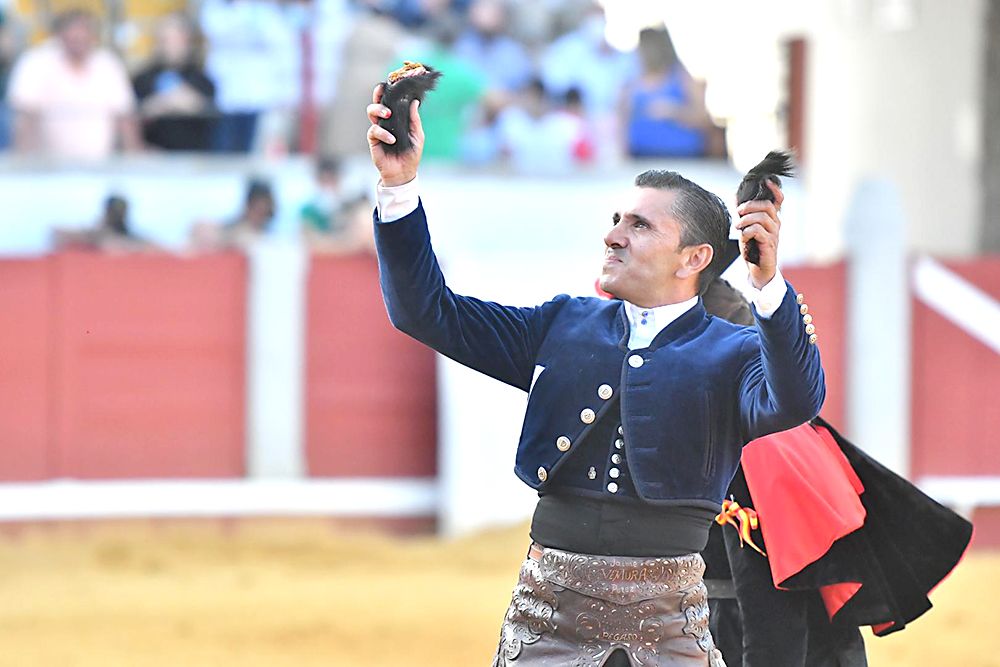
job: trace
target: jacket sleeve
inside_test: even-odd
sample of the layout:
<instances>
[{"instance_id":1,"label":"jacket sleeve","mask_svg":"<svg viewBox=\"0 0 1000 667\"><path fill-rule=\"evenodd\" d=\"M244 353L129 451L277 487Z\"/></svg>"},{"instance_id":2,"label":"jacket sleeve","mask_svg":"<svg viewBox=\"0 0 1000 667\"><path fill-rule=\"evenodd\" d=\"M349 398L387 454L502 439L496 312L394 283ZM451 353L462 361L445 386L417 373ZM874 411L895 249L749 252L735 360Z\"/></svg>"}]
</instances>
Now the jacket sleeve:
<instances>
[{"instance_id":1,"label":"jacket sleeve","mask_svg":"<svg viewBox=\"0 0 1000 667\"><path fill-rule=\"evenodd\" d=\"M794 288L786 283L788 288L781 304L769 320L756 316L756 332L750 331L742 344L741 357L743 362L739 383L739 397L743 435L746 442L768 434L796 427L817 416L825 398L825 379L817 346L810 343L801 318Z\"/></svg>"},{"instance_id":2,"label":"jacket sleeve","mask_svg":"<svg viewBox=\"0 0 1000 667\"><path fill-rule=\"evenodd\" d=\"M570 297L561 295L537 307L511 307L455 294L447 286L432 247L422 203L410 214L396 221L384 223L375 220L375 240L379 264L381 289L390 320L396 328L453 360L501 381L527 391L531 384L537 351L556 313Z\"/></svg>"}]
</instances>

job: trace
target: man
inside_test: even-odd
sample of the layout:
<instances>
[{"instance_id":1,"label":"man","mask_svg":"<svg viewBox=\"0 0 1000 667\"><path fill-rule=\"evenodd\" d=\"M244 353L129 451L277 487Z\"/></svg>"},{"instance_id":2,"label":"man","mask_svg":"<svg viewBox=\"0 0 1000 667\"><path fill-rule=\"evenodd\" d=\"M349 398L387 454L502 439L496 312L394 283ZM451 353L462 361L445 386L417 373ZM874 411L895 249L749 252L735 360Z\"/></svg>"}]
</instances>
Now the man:
<instances>
[{"instance_id":1,"label":"man","mask_svg":"<svg viewBox=\"0 0 1000 667\"><path fill-rule=\"evenodd\" d=\"M719 198L673 172L651 171L639 175L627 201L612 217L600 285L614 300L560 296L536 308L512 308L457 295L448 290L433 253L416 180L424 139L416 102L411 107L411 150L394 155L383 148L396 139L376 122L390 114L377 87L368 111L370 151L380 175L375 231L384 299L393 325L457 361L530 393L514 472L540 495L531 530L532 543L503 626L495 667L650 665L676 667L724 665L710 635L701 551L739 461L741 445L763 435L797 426L817 415L826 391L815 336L807 332L799 315L801 299L780 276L776 263L780 224L774 203L757 201L739 207L742 245L754 238L760 249L759 265L749 265L757 326L740 327L707 315L698 294L720 271L729 229L729 212Z\"/></svg>"},{"instance_id":2,"label":"man","mask_svg":"<svg viewBox=\"0 0 1000 667\"><path fill-rule=\"evenodd\" d=\"M733 528L714 526L704 553L713 634L729 667L865 667L868 663L859 626L869 625L877 638L903 629L931 608L928 595L960 561L972 538L972 524L932 499L847 440L819 416L810 423L759 439L744 448L740 467L729 488L728 496L759 519L759 528L747 532L754 544L744 544L742 509L733 512ZM701 296L707 313L736 323L753 324L753 313L742 295L718 277ZM917 516L920 530L911 528ZM735 260L739 250L729 252Z\"/></svg>"},{"instance_id":3,"label":"man","mask_svg":"<svg viewBox=\"0 0 1000 667\"><path fill-rule=\"evenodd\" d=\"M109 157L118 145L127 150L137 150L141 144L135 113L134 93L123 63L109 51L97 47L97 25L94 16L83 10L70 10L57 17L54 24L55 39L27 51L14 66L8 92L9 105L15 113L14 135L15 145L19 151L66 159L96 161Z\"/></svg>"},{"instance_id":4,"label":"man","mask_svg":"<svg viewBox=\"0 0 1000 667\"><path fill-rule=\"evenodd\" d=\"M208 222L198 222L191 229L191 244L194 249L205 251L238 250L246 251L269 233L276 214L276 205L274 193L269 182L258 178L251 178L247 184L244 207L235 219L223 224Z\"/></svg>"}]
</instances>

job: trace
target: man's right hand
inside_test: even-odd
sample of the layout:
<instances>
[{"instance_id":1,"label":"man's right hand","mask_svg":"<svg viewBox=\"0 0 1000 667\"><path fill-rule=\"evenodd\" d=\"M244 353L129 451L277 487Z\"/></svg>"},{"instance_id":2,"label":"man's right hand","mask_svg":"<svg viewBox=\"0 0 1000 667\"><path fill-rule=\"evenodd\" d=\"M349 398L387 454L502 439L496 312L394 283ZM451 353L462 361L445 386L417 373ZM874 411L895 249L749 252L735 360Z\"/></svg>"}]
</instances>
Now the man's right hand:
<instances>
[{"instance_id":1,"label":"man's right hand","mask_svg":"<svg viewBox=\"0 0 1000 667\"><path fill-rule=\"evenodd\" d=\"M390 153L385 150L384 145L395 143L395 137L387 130L377 125L380 118L388 118L391 112L389 108L381 104L382 92L382 84L378 84L373 93L373 103L367 106L367 114L371 124L367 134L372 160L381 177L382 185L388 187L398 186L413 180L416 176L424 144L424 134L418 111L419 101L413 100L410 107L410 126L409 130L412 149L400 154Z\"/></svg>"}]
</instances>

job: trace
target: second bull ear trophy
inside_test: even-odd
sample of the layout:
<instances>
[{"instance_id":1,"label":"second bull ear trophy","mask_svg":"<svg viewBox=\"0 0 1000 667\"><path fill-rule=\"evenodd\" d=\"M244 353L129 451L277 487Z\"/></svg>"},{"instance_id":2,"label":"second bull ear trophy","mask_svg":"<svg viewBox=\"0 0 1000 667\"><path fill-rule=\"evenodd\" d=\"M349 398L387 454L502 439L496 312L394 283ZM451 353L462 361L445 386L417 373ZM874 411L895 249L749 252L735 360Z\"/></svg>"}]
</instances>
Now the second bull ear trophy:
<instances>
[{"instance_id":1,"label":"second bull ear trophy","mask_svg":"<svg viewBox=\"0 0 1000 667\"><path fill-rule=\"evenodd\" d=\"M426 93L434 88L442 73L429 66L417 62L405 61L403 67L391 72L384 83L381 102L391 110L391 116L378 121L379 125L393 134L397 141L392 144L383 144L383 148L386 152L394 154L403 153L413 148L409 133L410 125L410 107L413 100L423 100Z\"/></svg>"},{"instance_id":2,"label":"second bull ear trophy","mask_svg":"<svg viewBox=\"0 0 1000 667\"><path fill-rule=\"evenodd\" d=\"M761 200L774 202L774 194L765 184L769 181L780 187L781 183L779 176L789 177L794 175L793 153L784 151L770 151L765 158L748 172L737 188L737 205L754 200ZM759 266L760 256L760 251L756 240L752 239L747 242L745 250L745 260Z\"/></svg>"}]
</instances>

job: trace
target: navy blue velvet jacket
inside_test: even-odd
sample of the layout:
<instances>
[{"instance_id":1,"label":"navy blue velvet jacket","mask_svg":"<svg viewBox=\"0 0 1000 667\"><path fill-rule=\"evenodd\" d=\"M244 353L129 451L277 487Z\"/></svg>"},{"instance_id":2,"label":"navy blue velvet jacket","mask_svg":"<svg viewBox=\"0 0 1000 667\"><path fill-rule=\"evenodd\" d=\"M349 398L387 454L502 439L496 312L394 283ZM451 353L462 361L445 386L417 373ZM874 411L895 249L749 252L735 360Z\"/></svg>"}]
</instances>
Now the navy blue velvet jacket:
<instances>
[{"instance_id":1,"label":"navy blue velvet jacket","mask_svg":"<svg viewBox=\"0 0 1000 667\"><path fill-rule=\"evenodd\" d=\"M718 508L738 465L742 446L754 438L800 425L818 415L825 396L824 376L817 347L808 341L791 285L777 311L768 319L757 318L756 327L742 327L708 315L700 302L661 331L647 348L628 351L629 326L622 301L560 295L537 307L511 307L455 294L446 285L431 246L423 205L401 220L374 225L384 299L392 325L453 360L530 393L514 470L526 484L542 492L604 414L619 406L611 397L618 394L627 458L637 493L645 502Z\"/></svg>"}]
</instances>

